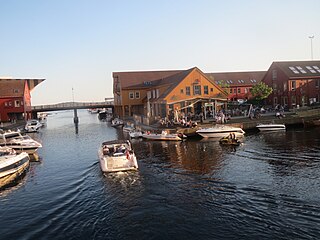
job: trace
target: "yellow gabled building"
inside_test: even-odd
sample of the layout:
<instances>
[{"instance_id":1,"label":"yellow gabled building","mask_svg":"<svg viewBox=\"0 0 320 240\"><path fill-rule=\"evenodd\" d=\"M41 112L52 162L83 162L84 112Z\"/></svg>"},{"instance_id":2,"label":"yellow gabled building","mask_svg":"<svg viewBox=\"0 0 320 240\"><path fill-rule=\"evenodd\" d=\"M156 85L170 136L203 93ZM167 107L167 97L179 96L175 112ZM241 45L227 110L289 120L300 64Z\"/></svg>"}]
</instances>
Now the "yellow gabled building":
<instances>
[{"instance_id":1,"label":"yellow gabled building","mask_svg":"<svg viewBox=\"0 0 320 240\"><path fill-rule=\"evenodd\" d=\"M204 113L207 107L211 110L216 111L227 103L227 95L215 82L210 80L199 68L195 67L187 70L163 71L135 72L121 72L113 73L114 83L115 114L121 117L129 117L135 115L142 115L152 120L157 117L171 117L177 112L197 114Z\"/></svg>"}]
</instances>

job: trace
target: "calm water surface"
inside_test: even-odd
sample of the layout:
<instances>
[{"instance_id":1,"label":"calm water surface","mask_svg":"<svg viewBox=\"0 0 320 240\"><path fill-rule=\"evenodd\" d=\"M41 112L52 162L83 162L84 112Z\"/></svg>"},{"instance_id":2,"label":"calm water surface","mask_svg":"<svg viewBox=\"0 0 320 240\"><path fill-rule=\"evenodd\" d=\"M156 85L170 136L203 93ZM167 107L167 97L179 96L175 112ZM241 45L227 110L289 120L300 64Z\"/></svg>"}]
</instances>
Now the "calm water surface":
<instances>
[{"instance_id":1,"label":"calm water surface","mask_svg":"<svg viewBox=\"0 0 320 240\"><path fill-rule=\"evenodd\" d=\"M158 142L134 140L133 144L140 168L139 172L102 175L98 161L97 151L101 141L128 138L124 133L97 119L97 115L92 115L84 111L79 111L80 120L79 131L76 135L72 117L73 112L61 112L50 115L46 127L32 136L43 143L43 148L38 151L42 159L40 163L33 163L25 178L16 186L0 192L0 239L320 239L320 128L289 130L285 132L247 135L242 146L235 148L224 147L211 140L190 140L183 142Z\"/></svg>"}]
</instances>

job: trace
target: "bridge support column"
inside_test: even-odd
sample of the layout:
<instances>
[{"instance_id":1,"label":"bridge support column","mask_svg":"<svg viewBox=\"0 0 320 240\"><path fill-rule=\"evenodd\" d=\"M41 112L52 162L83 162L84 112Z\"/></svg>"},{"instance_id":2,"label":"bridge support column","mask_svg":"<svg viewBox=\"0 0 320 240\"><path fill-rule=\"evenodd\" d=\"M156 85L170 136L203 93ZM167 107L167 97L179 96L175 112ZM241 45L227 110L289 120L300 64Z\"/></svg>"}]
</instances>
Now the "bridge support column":
<instances>
[{"instance_id":1,"label":"bridge support column","mask_svg":"<svg viewBox=\"0 0 320 240\"><path fill-rule=\"evenodd\" d=\"M77 115L77 109L74 109L74 123L77 124L79 123L79 119Z\"/></svg>"}]
</instances>

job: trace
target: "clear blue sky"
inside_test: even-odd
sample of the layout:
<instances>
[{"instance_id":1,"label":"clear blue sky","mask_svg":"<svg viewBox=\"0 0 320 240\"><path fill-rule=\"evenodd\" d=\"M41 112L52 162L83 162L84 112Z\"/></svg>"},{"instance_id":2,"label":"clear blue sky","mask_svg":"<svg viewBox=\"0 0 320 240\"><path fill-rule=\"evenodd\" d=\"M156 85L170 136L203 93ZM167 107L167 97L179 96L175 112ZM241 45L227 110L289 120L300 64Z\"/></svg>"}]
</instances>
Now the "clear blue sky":
<instances>
[{"instance_id":1,"label":"clear blue sky","mask_svg":"<svg viewBox=\"0 0 320 240\"><path fill-rule=\"evenodd\" d=\"M314 59L320 59L320 0L250 0L225 0L163 0L159 1L125 0L114 1L100 0L0 0L0 76L11 76L15 78L45 78L46 80L32 91L32 101L33 105L72 101L72 86L74 90L75 101L103 101L105 97L112 97L112 72L123 71L186 69L196 66L205 72L267 70L271 63L278 60L311 60L311 42L308 36L314 35L313 44Z\"/></svg>"}]
</instances>

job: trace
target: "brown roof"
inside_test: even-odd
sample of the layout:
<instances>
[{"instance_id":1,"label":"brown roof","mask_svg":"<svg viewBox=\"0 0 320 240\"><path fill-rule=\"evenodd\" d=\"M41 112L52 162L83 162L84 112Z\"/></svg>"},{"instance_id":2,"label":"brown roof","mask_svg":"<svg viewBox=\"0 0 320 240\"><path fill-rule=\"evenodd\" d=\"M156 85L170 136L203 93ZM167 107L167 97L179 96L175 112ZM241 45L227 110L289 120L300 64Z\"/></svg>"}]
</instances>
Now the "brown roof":
<instances>
[{"instance_id":1,"label":"brown roof","mask_svg":"<svg viewBox=\"0 0 320 240\"><path fill-rule=\"evenodd\" d=\"M270 65L270 69L274 67L275 66L280 68L288 77L293 79L298 78L319 78L320 76L320 61L283 61L279 62L273 62L271 66Z\"/></svg>"},{"instance_id":2,"label":"brown roof","mask_svg":"<svg viewBox=\"0 0 320 240\"><path fill-rule=\"evenodd\" d=\"M24 93L24 81L18 81L10 79L1 79L0 82L0 97L23 97Z\"/></svg>"},{"instance_id":3,"label":"brown roof","mask_svg":"<svg viewBox=\"0 0 320 240\"><path fill-rule=\"evenodd\" d=\"M0 97L23 97L24 91L24 85L27 81L30 91L40 83L46 79L22 79L4 78L0 78Z\"/></svg>"},{"instance_id":4,"label":"brown roof","mask_svg":"<svg viewBox=\"0 0 320 240\"><path fill-rule=\"evenodd\" d=\"M121 88L125 88L134 85L152 82L152 81L157 80L168 77L168 76L173 75L182 71L183 70L172 70L168 71L147 71L127 72L113 72L113 76L114 80L117 76L121 84Z\"/></svg>"},{"instance_id":5,"label":"brown roof","mask_svg":"<svg viewBox=\"0 0 320 240\"><path fill-rule=\"evenodd\" d=\"M249 72L230 72L210 73L205 73L209 80L213 81L217 84L221 84L222 83L227 84L231 86L252 85L260 82L266 73L266 71L251 71Z\"/></svg>"}]
</instances>

